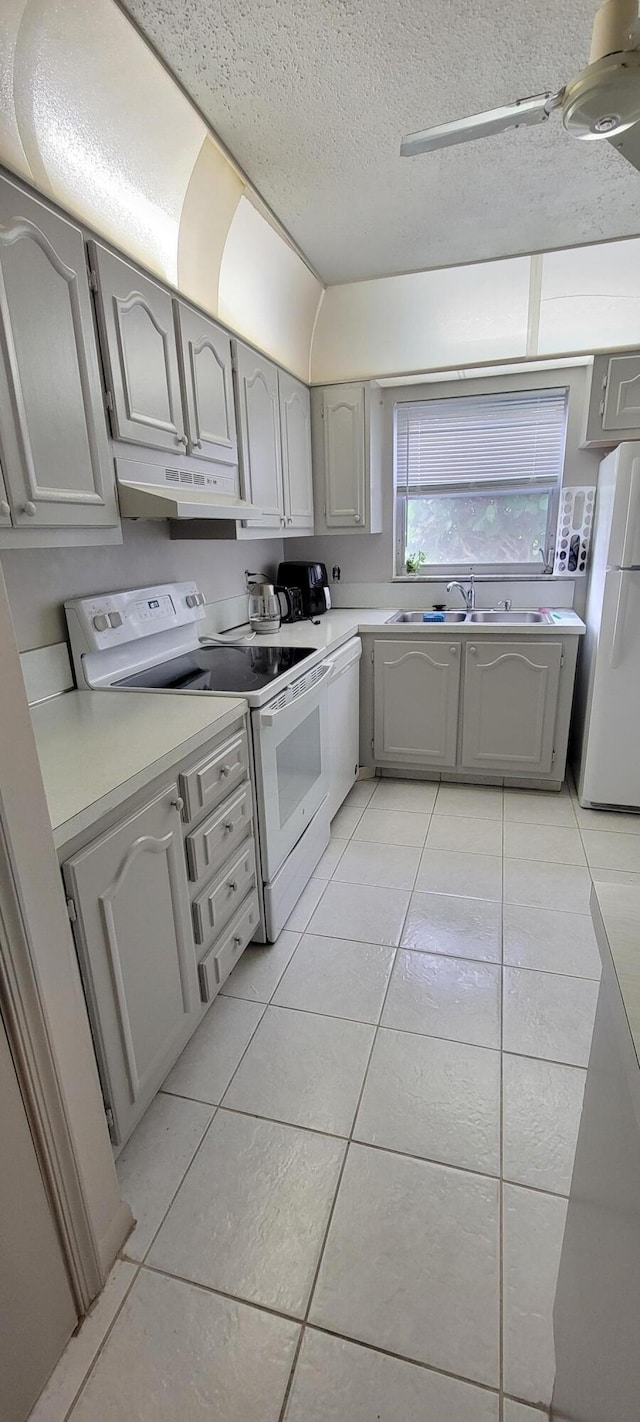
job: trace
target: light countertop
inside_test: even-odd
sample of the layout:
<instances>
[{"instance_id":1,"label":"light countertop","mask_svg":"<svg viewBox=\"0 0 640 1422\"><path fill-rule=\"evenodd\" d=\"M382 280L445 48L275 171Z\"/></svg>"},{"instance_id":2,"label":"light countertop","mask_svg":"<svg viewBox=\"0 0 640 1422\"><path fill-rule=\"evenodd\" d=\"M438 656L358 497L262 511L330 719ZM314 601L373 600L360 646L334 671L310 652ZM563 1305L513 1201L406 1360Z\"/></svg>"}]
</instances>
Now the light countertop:
<instances>
[{"instance_id":1,"label":"light countertop","mask_svg":"<svg viewBox=\"0 0 640 1422\"><path fill-rule=\"evenodd\" d=\"M145 692L71 691L33 707L31 713L56 845L60 847L79 834L227 726L247 708L244 699ZM394 636L431 634L480 635L580 633L585 627L570 609L559 609L553 627L474 624L388 624L397 607L333 609L321 617L317 626L309 620L283 625L278 633L256 637L255 645L300 646L311 648L319 657L337 649L359 632L392 632Z\"/></svg>"},{"instance_id":2,"label":"light countertop","mask_svg":"<svg viewBox=\"0 0 640 1422\"><path fill-rule=\"evenodd\" d=\"M385 626L399 609L392 608L373 608L335 609L323 614L317 619L319 626L307 619L292 623L283 624L278 633L256 634L254 646L308 647L322 653L334 650L362 630ZM239 633L244 629L238 628L233 633ZM208 630L204 623L204 634Z\"/></svg>"},{"instance_id":3,"label":"light countertop","mask_svg":"<svg viewBox=\"0 0 640 1422\"><path fill-rule=\"evenodd\" d=\"M146 692L70 691L32 708L31 715L56 847L62 846L114 808L234 722L246 710L246 702L238 697L174 696L163 693Z\"/></svg>"},{"instance_id":4,"label":"light countertop","mask_svg":"<svg viewBox=\"0 0 640 1422\"><path fill-rule=\"evenodd\" d=\"M595 882L592 891L592 906L597 938L605 972L608 966L606 956L608 950L619 988L636 1054L636 1062L640 1067L640 887L622 882ZM606 941L603 945L602 928Z\"/></svg>"},{"instance_id":5,"label":"light countertop","mask_svg":"<svg viewBox=\"0 0 640 1422\"><path fill-rule=\"evenodd\" d=\"M277 633L257 634L254 645L273 646L303 646L322 653L328 653L359 633L391 633L395 637L416 637L424 634L448 637L461 635L477 637L516 636L551 636L559 634L582 635L586 629L584 622L569 608L551 609L552 623L519 624L455 623L390 623L390 619L401 609L397 608L368 608L334 609L320 616L318 626L309 620L283 624ZM244 629L238 628L233 631L238 634ZM206 635L206 623L203 628Z\"/></svg>"}]
</instances>

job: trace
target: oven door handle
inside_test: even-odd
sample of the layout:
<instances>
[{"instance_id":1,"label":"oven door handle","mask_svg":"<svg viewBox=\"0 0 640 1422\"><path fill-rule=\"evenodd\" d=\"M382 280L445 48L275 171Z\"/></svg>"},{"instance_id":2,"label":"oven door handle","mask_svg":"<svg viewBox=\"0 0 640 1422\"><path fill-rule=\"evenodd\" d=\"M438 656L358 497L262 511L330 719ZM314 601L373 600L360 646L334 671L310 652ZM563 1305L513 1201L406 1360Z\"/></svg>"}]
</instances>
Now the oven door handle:
<instances>
[{"instance_id":1,"label":"oven door handle","mask_svg":"<svg viewBox=\"0 0 640 1422\"><path fill-rule=\"evenodd\" d=\"M307 689L294 699L288 701L282 706L272 711L267 708L258 712L259 719L261 726L270 727L277 723L278 718L301 706L307 697L314 695L327 679L331 677L333 670L332 663L320 663L320 674Z\"/></svg>"}]
</instances>

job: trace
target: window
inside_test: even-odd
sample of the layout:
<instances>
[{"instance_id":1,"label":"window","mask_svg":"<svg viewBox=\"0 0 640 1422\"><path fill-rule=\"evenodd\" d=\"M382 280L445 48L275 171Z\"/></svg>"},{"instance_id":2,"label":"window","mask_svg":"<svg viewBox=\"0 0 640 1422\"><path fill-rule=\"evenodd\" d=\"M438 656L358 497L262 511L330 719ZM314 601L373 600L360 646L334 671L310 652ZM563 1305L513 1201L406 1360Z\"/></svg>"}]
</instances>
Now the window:
<instances>
[{"instance_id":1,"label":"window","mask_svg":"<svg viewBox=\"0 0 640 1422\"><path fill-rule=\"evenodd\" d=\"M569 392L564 388L397 403L394 412L394 471L396 502L396 573L481 570L482 566L509 572L518 569L542 571L550 566L564 456Z\"/></svg>"}]
</instances>

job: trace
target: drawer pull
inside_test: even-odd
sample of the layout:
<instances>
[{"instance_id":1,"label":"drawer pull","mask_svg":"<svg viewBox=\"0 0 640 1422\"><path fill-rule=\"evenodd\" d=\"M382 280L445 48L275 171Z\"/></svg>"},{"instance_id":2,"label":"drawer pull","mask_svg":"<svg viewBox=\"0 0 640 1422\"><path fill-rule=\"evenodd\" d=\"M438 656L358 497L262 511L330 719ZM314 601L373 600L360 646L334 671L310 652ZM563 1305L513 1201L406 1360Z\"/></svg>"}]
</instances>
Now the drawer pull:
<instances>
[{"instance_id":1,"label":"drawer pull","mask_svg":"<svg viewBox=\"0 0 640 1422\"><path fill-rule=\"evenodd\" d=\"M237 881L230 881L227 885L228 890L233 893L237 892L238 886Z\"/></svg>"},{"instance_id":2,"label":"drawer pull","mask_svg":"<svg viewBox=\"0 0 640 1422\"><path fill-rule=\"evenodd\" d=\"M229 772L229 767L224 764L220 766L220 776L224 778L228 776Z\"/></svg>"},{"instance_id":3,"label":"drawer pull","mask_svg":"<svg viewBox=\"0 0 640 1422\"><path fill-rule=\"evenodd\" d=\"M184 807L184 801L181 796L177 796L172 799L170 803L172 807L179 811L181 813Z\"/></svg>"},{"instance_id":4,"label":"drawer pull","mask_svg":"<svg viewBox=\"0 0 640 1422\"><path fill-rule=\"evenodd\" d=\"M233 939L233 943L237 946L242 945L243 939L241 935L235 935Z\"/></svg>"},{"instance_id":5,"label":"drawer pull","mask_svg":"<svg viewBox=\"0 0 640 1422\"><path fill-rule=\"evenodd\" d=\"M477 649L475 645L471 645L469 648L469 652L472 656L477 654Z\"/></svg>"},{"instance_id":6,"label":"drawer pull","mask_svg":"<svg viewBox=\"0 0 640 1422\"><path fill-rule=\"evenodd\" d=\"M224 822L224 828L226 832L232 832L235 827L233 822Z\"/></svg>"}]
</instances>

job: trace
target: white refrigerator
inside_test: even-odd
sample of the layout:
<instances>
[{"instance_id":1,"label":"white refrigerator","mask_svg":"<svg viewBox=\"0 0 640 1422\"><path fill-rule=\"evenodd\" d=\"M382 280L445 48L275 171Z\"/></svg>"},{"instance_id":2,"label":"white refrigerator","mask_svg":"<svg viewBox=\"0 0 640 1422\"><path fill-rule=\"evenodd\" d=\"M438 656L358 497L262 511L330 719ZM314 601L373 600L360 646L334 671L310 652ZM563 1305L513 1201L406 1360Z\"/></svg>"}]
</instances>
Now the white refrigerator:
<instances>
[{"instance_id":1,"label":"white refrigerator","mask_svg":"<svg viewBox=\"0 0 640 1422\"><path fill-rule=\"evenodd\" d=\"M585 806L609 806L640 809L640 441L621 444L600 465L586 616L587 631L581 652L577 694L577 773L579 801Z\"/></svg>"}]
</instances>

